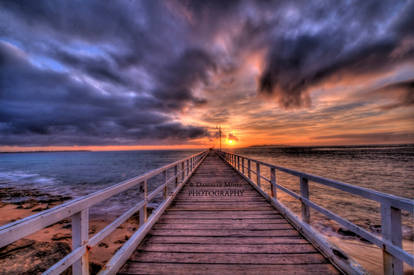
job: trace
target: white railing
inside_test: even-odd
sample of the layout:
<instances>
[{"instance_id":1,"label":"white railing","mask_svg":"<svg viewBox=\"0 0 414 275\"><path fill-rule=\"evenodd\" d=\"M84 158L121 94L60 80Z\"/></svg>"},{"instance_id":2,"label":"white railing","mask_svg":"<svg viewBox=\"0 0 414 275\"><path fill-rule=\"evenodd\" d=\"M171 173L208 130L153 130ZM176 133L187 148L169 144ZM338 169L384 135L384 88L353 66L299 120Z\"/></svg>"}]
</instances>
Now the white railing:
<instances>
[{"instance_id":1,"label":"white railing","mask_svg":"<svg viewBox=\"0 0 414 275\"><path fill-rule=\"evenodd\" d=\"M274 165L239 155L226 152L218 152L221 157L262 193L288 214L294 221L299 223L305 230L309 229L310 218L310 207L321 213L345 227L359 236L378 246L383 249L383 256L384 274L403 274L403 261L414 267L414 256L402 249L401 210L407 210L412 216L414 213L414 200L404 198L379 192L372 190L317 176ZM309 181L338 189L380 203L381 212L382 238L379 237L332 212L310 200L309 195ZM301 221L296 218L285 206L278 201L277 196L278 189L301 201ZM281 171L299 178L300 188L300 194L297 193L281 185L277 184L276 179L276 171ZM265 193L261 183L262 180L269 182L271 189L271 194L270 196ZM263 166L269 168L270 179L263 176L260 172ZM255 182L252 179L252 172L256 175ZM253 165L256 169L251 169Z\"/></svg>"},{"instance_id":2,"label":"white railing","mask_svg":"<svg viewBox=\"0 0 414 275\"><path fill-rule=\"evenodd\" d=\"M102 269L100 274L115 274L130 256L144 237L171 202L181 188L208 154L204 151L151 171L143 175L127 180L94 193L65 203L50 209L28 217L0 227L0 248L53 224L68 217L72 217L72 251L62 259L43 273L46 274L59 274L71 266L73 274L89 274L89 266L88 259L89 251L129 218L139 210L140 225L136 232L131 236ZM89 226L89 208L102 201L136 186L143 188L145 198L93 236L89 238L88 234ZM163 183L154 190L148 194L147 180L161 174L163 175ZM163 196L163 201L151 215L147 218L147 205L162 192ZM168 187L171 183L175 186L172 192L168 195ZM167 178L168 170L172 170L172 177Z\"/></svg>"}]
</instances>

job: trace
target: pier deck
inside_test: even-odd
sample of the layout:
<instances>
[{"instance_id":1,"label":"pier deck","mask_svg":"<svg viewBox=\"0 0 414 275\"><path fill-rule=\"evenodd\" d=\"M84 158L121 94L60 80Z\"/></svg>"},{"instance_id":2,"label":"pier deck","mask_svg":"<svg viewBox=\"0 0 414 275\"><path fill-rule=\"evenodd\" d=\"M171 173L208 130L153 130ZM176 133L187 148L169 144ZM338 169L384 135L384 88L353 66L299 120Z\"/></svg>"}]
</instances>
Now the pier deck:
<instances>
[{"instance_id":1,"label":"pier deck","mask_svg":"<svg viewBox=\"0 0 414 275\"><path fill-rule=\"evenodd\" d=\"M307 274L311 273L326 274L339 274L338 270L279 213L275 208L232 168L221 159L213 151L207 157L194 173L170 206L163 214L123 267L119 270L119 274L231 274Z\"/></svg>"}]
</instances>

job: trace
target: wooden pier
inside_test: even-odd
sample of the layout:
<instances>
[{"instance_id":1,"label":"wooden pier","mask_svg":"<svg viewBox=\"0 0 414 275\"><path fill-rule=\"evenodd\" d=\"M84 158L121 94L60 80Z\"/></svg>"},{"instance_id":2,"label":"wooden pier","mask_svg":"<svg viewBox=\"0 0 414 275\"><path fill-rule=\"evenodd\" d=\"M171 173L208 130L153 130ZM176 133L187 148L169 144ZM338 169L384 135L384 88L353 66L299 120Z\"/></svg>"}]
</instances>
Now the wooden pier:
<instances>
[{"instance_id":1,"label":"wooden pier","mask_svg":"<svg viewBox=\"0 0 414 275\"><path fill-rule=\"evenodd\" d=\"M72 251L42 274L60 274L70 267L75 275L89 275L89 252L94 249L100 249L98 244L132 216L139 211L140 226L103 267L99 274L289 274L339 274L365 274L360 266L323 238L311 227L311 208L382 249L384 274L403 274L403 262L414 267L414 256L402 248L401 211L414 215L414 200L399 197L267 163L232 153L208 150L193 155L83 197L78 198L42 212L0 227L0 248L5 246L67 218L72 218ZM381 210L382 236L376 235L321 206L311 200L310 182L327 186L376 202ZM131 189L142 190L142 198L132 207L94 235L89 236L89 208L113 196ZM301 216L297 216L278 200L278 192L284 192L301 202ZM298 178L301 192L297 193L276 182L278 172L286 173ZM150 214L147 208L155 199L162 200ZM149 191L148 181L156 179L158 183L154 190ZM271 190L268 194L264 184Z\"/></svg>"},{"instance_id":2,"label":"wooden pier","mask_svg":"<svg viewBox=\"0 0 414 275\"><path fill-rule=\"evenodd\" d=\"M119 274L278 274L308 274L312 273L323 274L339 274L333 265L319 252L276 210L247 182L235 171L214 153L210 153L177 196L171 206L167 209L139 247L121 270Z\"/></svg>"}]
</instances>

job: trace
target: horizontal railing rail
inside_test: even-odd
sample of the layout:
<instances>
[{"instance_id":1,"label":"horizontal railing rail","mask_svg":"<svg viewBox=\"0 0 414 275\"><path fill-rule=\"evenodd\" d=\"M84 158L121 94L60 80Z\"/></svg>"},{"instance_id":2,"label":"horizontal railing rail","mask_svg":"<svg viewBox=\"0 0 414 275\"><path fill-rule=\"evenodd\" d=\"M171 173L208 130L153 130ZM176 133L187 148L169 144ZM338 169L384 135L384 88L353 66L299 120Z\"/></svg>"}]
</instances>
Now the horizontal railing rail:
<instances>
[{"instance_id":1,"label":"horizontal railing rail","mask_svg":"<svg viewBox=\"0 0 414 275\"><path fill-rule=\"evenodd\" d=\"M383 249L383 265L385 274L403 274L403 261L414 267L414 256L406 251L402 247L402 237L401 210L408 211L412 216L414 213L414 200L383 193L373 190L341 182L267 163L236 154L220 151L219 155L246 179L252 184L256 186L263 191L262 180L269 182L271 192L270 199L279 205L285 206L278 201L277 195L278 189L293 197L301 202L301 222L310 225L310 207L342 225L359 236L378 246ZM310 200L309 195L309 181L310 181L344 191L380 203L382 232L382 239L372 233ZM300 188L300 194L297 193L281 185L276 182L276 171L281 171L299 178ZM269 169L270 179L261 175L261 167L266 167ZM252 173L256 175L254 183ZM255 169L251 168L255 165Z\"/></svg>"},{"instance_id":2,"label":"horizontal railing rail","mask_svg":"<svg viewBox=\"0 0 414 275\"><path fill-rule=\"evenodd\" d=\"M170 203L180 189L207 155L207 151L203 151L183 159L122 182L86 196L75 199L50 209L0 227L0 248L10 244L18 240L67 218L72 217L72 251L43 274L59 274L71 266L73 274L89 274L88 257L89 250L100 242L129 218L139 211L139 228L115 254L102 270L100 274L114 274L124 263L158 218ZM102 201L138 185L142 187L144 198L92 237L88 237L89 225L89 208ZM163 200L155 211L148 217L147 206L159 193L163 193ZM150 193L148 191L148 180L162 174L162 184ZM168 195L168 186L174 182L174 190ZM171 178L167 178L169 169L173 169Z\"/></svg>"}]
</instances>

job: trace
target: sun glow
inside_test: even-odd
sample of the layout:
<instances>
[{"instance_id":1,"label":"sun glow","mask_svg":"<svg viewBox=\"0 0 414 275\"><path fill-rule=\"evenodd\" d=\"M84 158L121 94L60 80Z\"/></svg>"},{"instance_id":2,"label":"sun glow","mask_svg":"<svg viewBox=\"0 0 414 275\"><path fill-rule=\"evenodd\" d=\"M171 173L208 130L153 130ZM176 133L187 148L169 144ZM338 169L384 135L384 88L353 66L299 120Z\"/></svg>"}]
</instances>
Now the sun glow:
<instances>
[{"instance_id":1,"label":"sun glow","mask_svg":"<svg viewBox=\"0 0 414 275\"><path fill-rule=\"evenodd\" d=\"M228 141L227 139L227 144L232 145L234 144L234 140L229 139Z\"/></svg>"}]
</instances>

